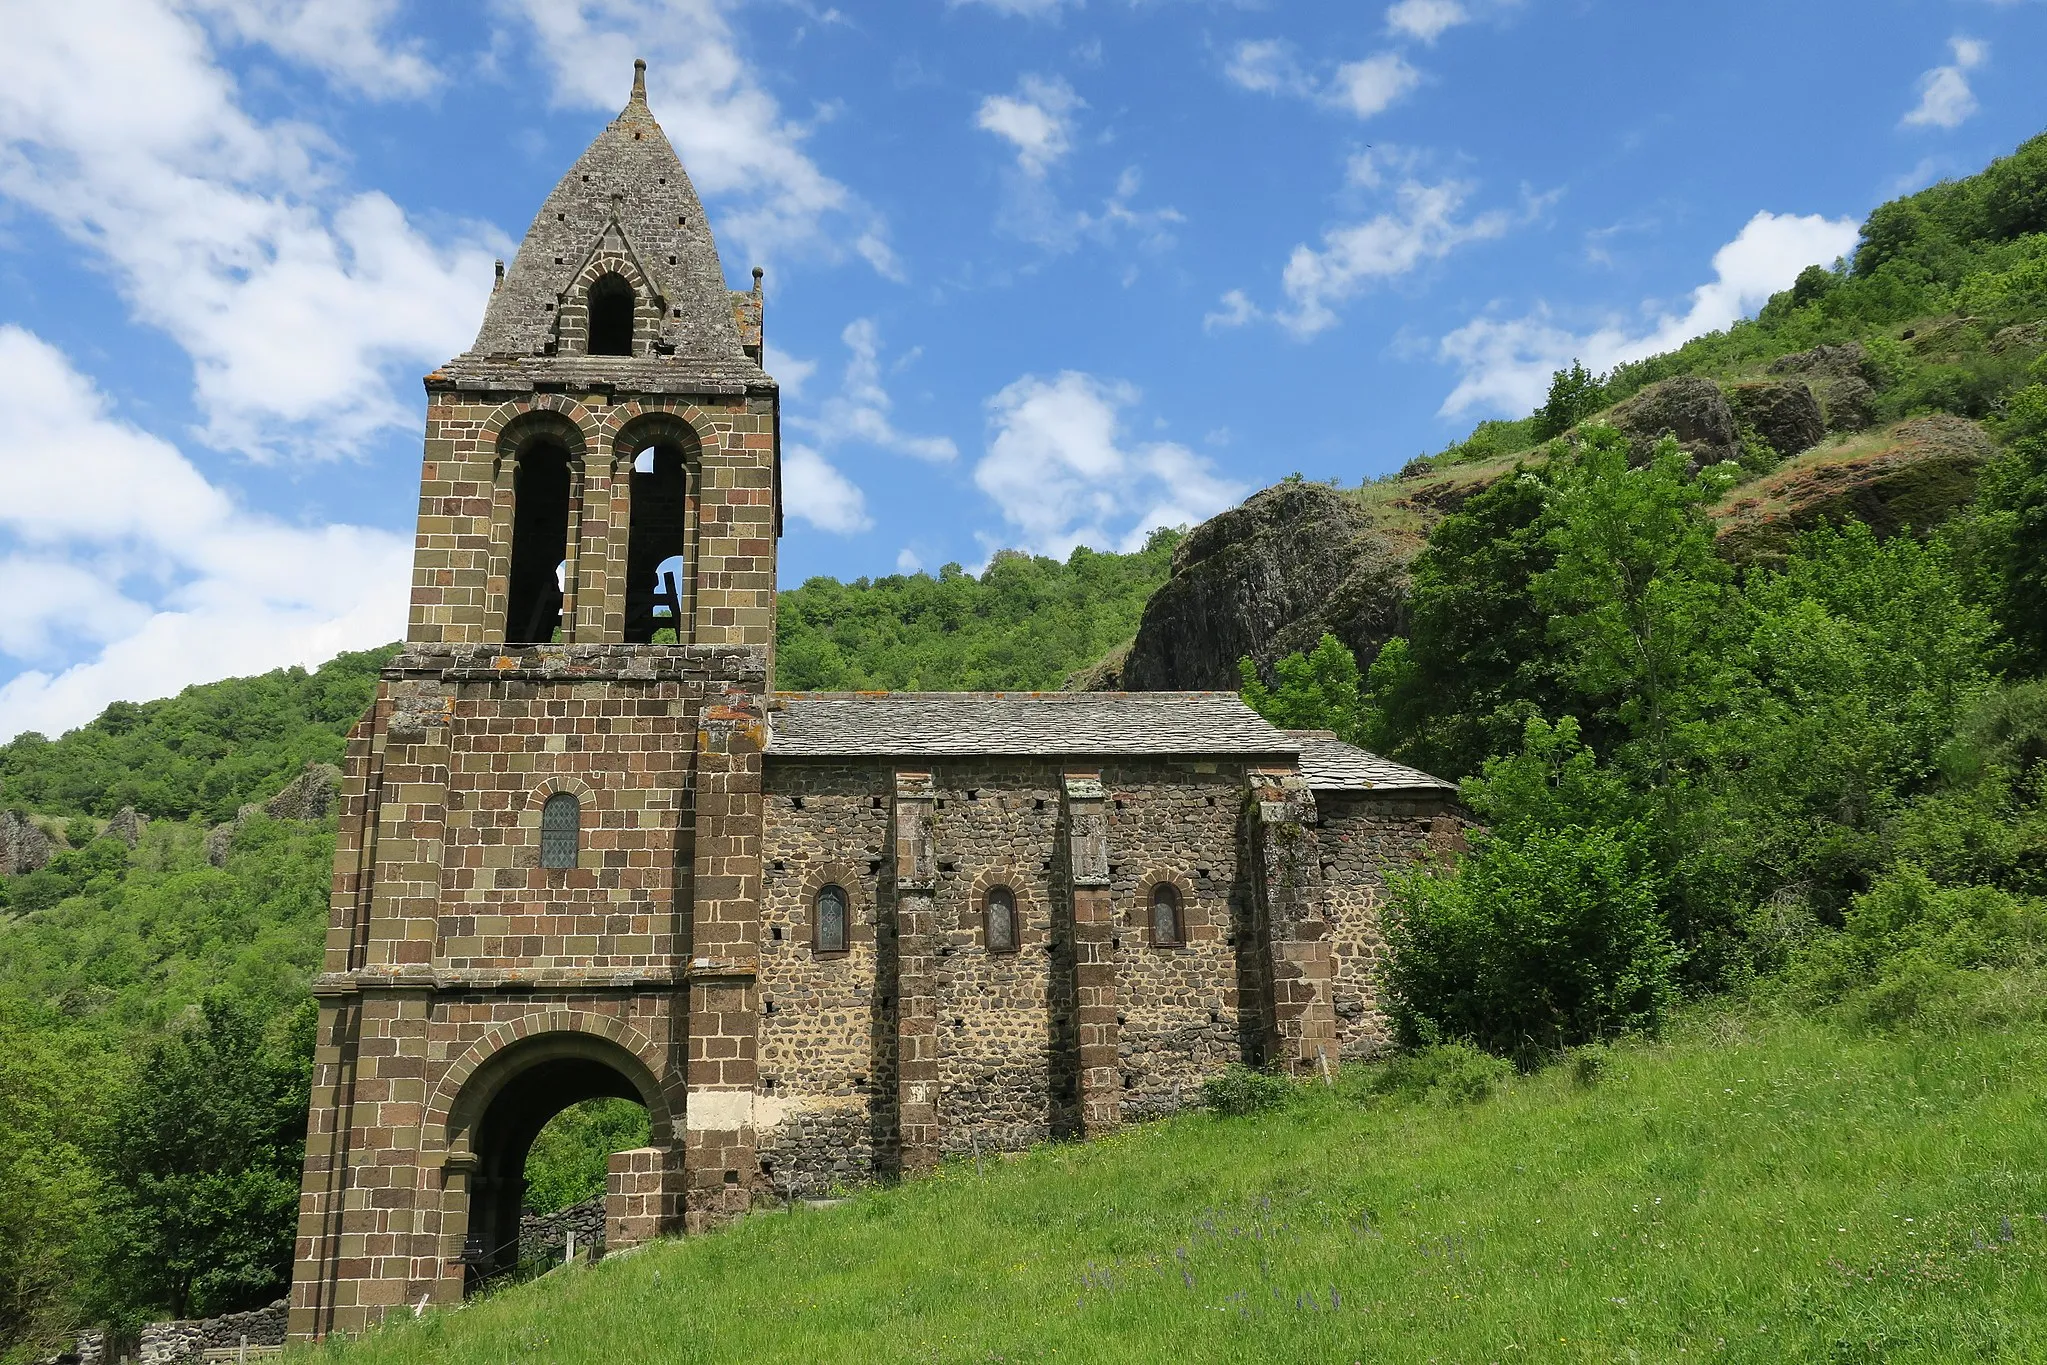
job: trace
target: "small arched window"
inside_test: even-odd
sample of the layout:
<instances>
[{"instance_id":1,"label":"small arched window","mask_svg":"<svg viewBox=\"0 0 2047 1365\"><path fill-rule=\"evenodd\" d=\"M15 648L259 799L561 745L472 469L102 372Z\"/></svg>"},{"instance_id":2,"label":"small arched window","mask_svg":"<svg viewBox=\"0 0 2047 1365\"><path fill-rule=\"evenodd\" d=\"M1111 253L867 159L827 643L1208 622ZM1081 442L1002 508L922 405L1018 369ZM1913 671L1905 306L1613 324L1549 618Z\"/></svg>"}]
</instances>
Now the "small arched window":
<instances>
[{"instance_id":1,"label":"small arched window","mask_svg":"<svg viewBox=\"0 0 2047 1365\"><path fill-rule=\"evenodd\" d=\"M591 283L587 296L588 328L588 353L592 355L629 356L633 354L634 322L636 295L634 288L624 277L614 272L608 272Z\"/></svg>"},{"instance_id":2,"label":"small arched window","mask_svg":"<svg viewBox=\"0 0 2047 1365\"><path fill-rule=\"evenodd\" d=\"M1184 930L1179 892L1172 884L1162 882L1152 888L1150 902L1150 935L1152 946L1177 947L1184 945Z\"/></svg>"},{"instance_id":3,"label":"small arched window","mask_svg":"<svg viewBox=\"0 0 2047 1365\"><path fill-rule=\"evenodd\" d=\"M540 854L542 867L550 869L572 869L578 865L580 848L580 801L573 793L559 792L548 797L542 809Z\"/></svg>"},{"instance_id":4,"label":"small arched window","mask_svg":"<svg viewBox=\"0 0 2047 1365\"><path fill-rule=\"evenodd\" d=\"M844 888L836 884L828 884L818 891L815 903L815 950L820 953L839 953L847 951L849 908L849 899Z\"/></svg>"},{"instance_id":5,"label":"small arched window","mask_svg":"<svg viewBox=\"0 0 2047 1365\"><path fill-rule=\"evenodd\" d=\"M1012 889L1002 886L994 886L986 892L984 907L984 938L986 949L991 953L1009 953L1017 951L1020 939L1016 899Z\"/></svg>"}]
</instances>

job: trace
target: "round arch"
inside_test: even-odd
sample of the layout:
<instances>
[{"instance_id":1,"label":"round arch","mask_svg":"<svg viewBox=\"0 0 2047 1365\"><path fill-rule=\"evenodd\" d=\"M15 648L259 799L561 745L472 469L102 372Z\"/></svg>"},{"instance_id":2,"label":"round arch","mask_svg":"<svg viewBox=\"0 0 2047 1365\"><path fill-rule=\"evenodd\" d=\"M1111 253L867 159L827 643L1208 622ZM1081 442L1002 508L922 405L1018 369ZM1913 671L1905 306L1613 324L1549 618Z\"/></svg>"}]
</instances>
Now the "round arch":
<instances>
[{"instance_id":1,"label":"round arch","mask_svg":"<svg viewBox=\"0 0 2047 1365\"><path fill-rule=\"evenodd\" d=\"M437 1153L443 1168L443 1227L448 1235L448 1260L464 1262L470 1283L516 1266L520 1218L524 1206L526 1158L535 1138L551 1118L572 1105L589 1099L620 1098L639 1102L649 1113L649 1145L668 1150L674 1143L678 1103L668 1090L657 1050L647 1037L609 1017L561 1013L532 1017L492 1031L472 1045L436 1088L421 1125L422 1154Z\"/></svg>"}]
</instances>

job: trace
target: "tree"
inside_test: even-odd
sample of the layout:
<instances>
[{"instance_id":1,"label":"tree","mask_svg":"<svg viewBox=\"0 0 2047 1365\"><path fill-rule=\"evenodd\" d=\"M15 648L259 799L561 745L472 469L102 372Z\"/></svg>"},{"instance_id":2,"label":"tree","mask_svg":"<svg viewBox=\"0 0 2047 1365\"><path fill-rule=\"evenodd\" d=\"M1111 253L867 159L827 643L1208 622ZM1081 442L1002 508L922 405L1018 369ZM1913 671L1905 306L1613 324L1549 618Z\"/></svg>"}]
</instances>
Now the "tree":
<instances>
[{"instance_id":1,"label":"tree","mask_svg":"<svg viewBox=\"0 0 2047 1365\"><path fill-rule=\"evenodd\" d=\"M1608 405L1608 399L1604 382L1575 360L1569 369L1554 372L1545 403L1538 409L1535 434L1538 440L1547 440L1560 435Z\"/></svg>"},{"instance_id":2,"label":"tree","mask_svg":"<svg viewBox=\"0 0 2047 1365\"><path fill-rule=\"evenodd\" d=\"M1484 777L1465 784L1465 801L1493 827L1476 832L1470 853L1450 866L1427 866L1395 881L1387 980L1396 1029L1408 1045L1460 1039L1528 1063L1564 1047L1628 1032L1654 1032L1676 998L1675 973L1681 956L1660 913L1661 884L1647 831L1625 782L1599 765L1568 717L1554 726L1532 718L1520 754L1487 762Z\"/></svg>"},{"instance_id":3,"label":"tree","mask_svg":"<svg viewBox=\"0 0 2047 1365\"><path fill-rule=\"evenodd\" d=\"M232 996L216 992L203 1002L196 1022L153 1043L96 1136L93 1155L107 1186L105 1216L98 1233L103 1310L120 1319L158 1312L183 1317L239 1310L266 1303L289 1282L308 1100L314 1007L308 1000L279 1035L266 1039L256 1013Z\"/></svg>"},{"instance_id":4,"label":"tree","mask_svg":"<svg viewBox=\"0 0 2047 1365\"><path fill-rule=\"evenodd\" d=\"M1570 714L1580 708L1558 673L1547 645L1548 615L1532 594L1532 581L1556 562L1548 537L1553 521L1554 492L1548 471L1518 467L1439 522L1412 568L1408 633L1384 645L1368 676L1367 747L1452 779L1477 772L1487 756L1512 748L1530 716Z\"/></svg>"},{"instance_id":5,"label":"tree","mask_svg":"<svg viewBox=\"0 0 2047 1365\"><path fill-rule=\"evenodd\" d=\"M2047 384L2035 383L2012 394L1998 428L2007 450L1994 471L1986 499L2002 514L2003 568L1999 614L2025 662L2036 669L2047 668Z\"/></svg>"},{"instance_id":6,"label":"tree","mask_svg":"<svg viewBox=\"0 0 2047 1365\"><path fill-rule=\"evenodd\" d=\"M1238 661L1245 703L1276 726L1286 729L1329 730L1351 744L1364 742L1363 708L1360 671L1352 653L1335 635L1324 633L1313 652L1289 654L1274 665L1275 684L1269 688L1262 682L1254 661L1247 656Z\"/></svg>"}]
</instances>

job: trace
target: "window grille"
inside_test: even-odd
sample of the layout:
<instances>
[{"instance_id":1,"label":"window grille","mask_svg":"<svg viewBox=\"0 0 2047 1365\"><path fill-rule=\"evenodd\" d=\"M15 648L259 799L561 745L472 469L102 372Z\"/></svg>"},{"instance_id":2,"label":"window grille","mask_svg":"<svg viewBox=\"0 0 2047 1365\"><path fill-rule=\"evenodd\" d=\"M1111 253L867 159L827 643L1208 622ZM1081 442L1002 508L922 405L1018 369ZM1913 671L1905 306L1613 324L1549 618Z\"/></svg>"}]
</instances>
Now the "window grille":
<instances>
[{"instance_id":1,"label":"window grille","mask_svg":"<svg viewBox=\"0 0 2047 1365\"><path fill-rule=\"evenodd\" d=\"M987 950L992 953L1006 953L1017 951L1019 938L1015 897L1009 888L997 886L987 892L985 906L985 942Z\"/></svg>"},{"instance_id":2,"label":"window grille","mask_svg":"<svg viewBox=\"0 0 2047 1365\"><path fill-rule=\"evenodd\" d=\"M541 866L550 869L570 869L578 866L580 847L580 800L573 794L563 792L549 796L543 806L541 825Z\"/></svg>"},{"instance_id":3,"label":"window grille","mask_svg":"<svg viewBox=\"0 0 2047 1365\"><path fill-rule=\"evenodd\" d=\"M822 887L816 897L816 950L820 952L843 952L847 950L848 898L844 889L836 884Z\"/></svg>"}]
</instances>

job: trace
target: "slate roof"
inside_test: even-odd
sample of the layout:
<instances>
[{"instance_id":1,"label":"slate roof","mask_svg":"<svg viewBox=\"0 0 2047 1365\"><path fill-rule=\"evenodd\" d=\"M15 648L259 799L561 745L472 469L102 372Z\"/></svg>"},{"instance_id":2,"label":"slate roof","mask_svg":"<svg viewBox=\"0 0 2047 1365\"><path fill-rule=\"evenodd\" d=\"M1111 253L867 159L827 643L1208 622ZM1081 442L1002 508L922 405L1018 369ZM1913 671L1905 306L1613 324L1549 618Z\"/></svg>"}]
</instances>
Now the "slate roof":
<instances>
[{"instance_id":1,"label":"slate roof","mask_svg":"<svg viewBox=\"0 0 2047 1365\"><path fill-rule=\"evenodd\" d=\"M1299 745L1299 766L1312 791L1455 790L1453 784L1350 745L1328 731L1298 730L1284 732Z\"/></svg>"},{"instance_id":2,"label":"slate roof","mask_svg":"<svg viewBox=\"0 0 2047 1365\"><path fill-rule=\"evenodd\" d=\"M724 272L700 201L678 157L646 103L643 74L637 65L633 89L624 110L601 132L543 203L487 308L481 329L471 349L438 370L433 379L523 390L538 380L566 382L614 380L648 392L705 387L742 390L772 384L744 351ZM660 339L673 353L656 355L545 357L545 345L555 335L552 310L606 234L621 235L664 301Z\"/></svg>"},{"instance_id":3,"label":"slate roof","mask_svg":"<svg viewBox=\"0 0 2047 1365\"><path fill-rule=\"evenodd\" d=\"M1152 693L783 693L775 695L769 712L770 758L911 756L1212 755L1294 757L1301 741L1271 725L1230 692L1156 692Z\"/></svg>"}]
</instances>

